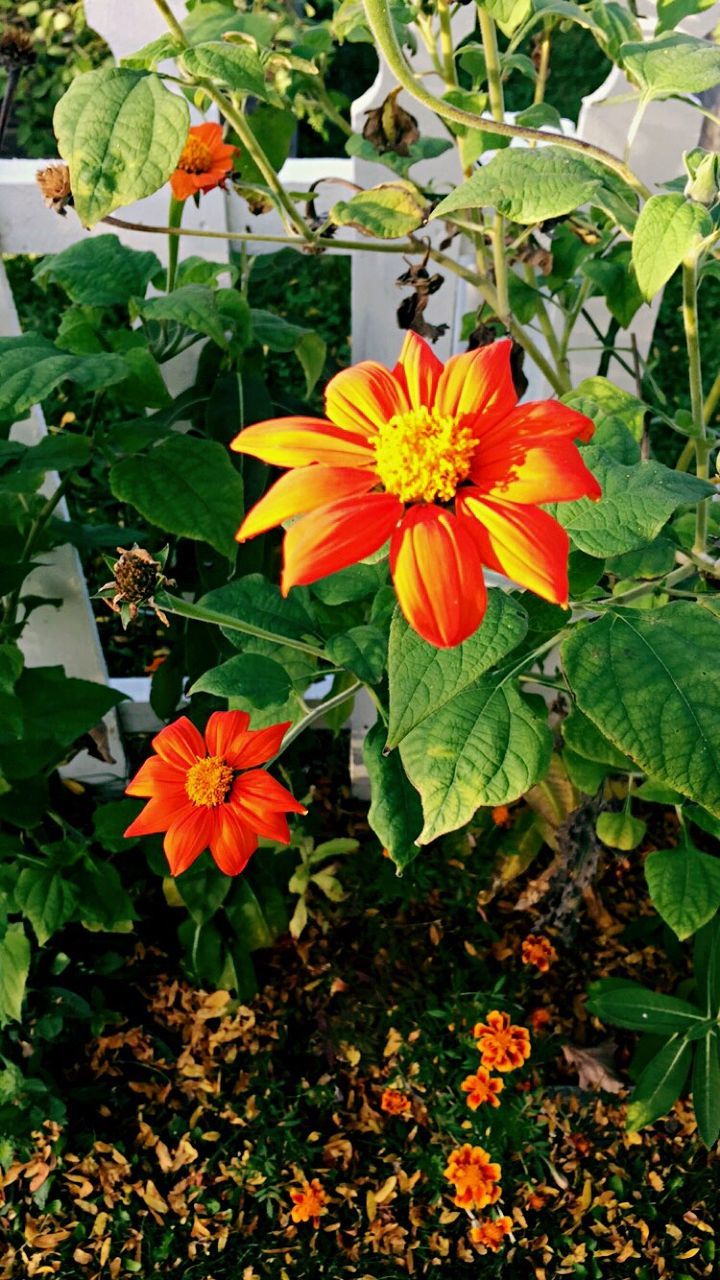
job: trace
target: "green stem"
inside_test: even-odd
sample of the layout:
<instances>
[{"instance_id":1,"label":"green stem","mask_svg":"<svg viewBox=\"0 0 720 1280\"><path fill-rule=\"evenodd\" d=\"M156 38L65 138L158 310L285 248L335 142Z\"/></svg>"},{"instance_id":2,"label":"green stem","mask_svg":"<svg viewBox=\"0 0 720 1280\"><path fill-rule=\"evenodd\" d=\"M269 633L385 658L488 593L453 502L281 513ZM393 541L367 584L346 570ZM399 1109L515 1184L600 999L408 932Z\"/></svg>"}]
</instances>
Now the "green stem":
<instances>
[{"instance_id":1,"label":"green stem","mask_svg":"<svg viewBox=\"0 0 720 1280\"><path fill-rule=\"evenodd\" d=\"M167 293L172 292L175 286L180 240L180 236L175 234L168 234L168 243ZM181 227L184 209L184 201L177 199L171 195L168 216L168 225L173 231Z\"/></svg>"},{"instance_id":2,"label":"green stem","mask_svg":"<svg viewBox=\"0 0 720 1280\"><path fill-rule=\"evenodd\" d=\"M157 602L164 611L192 620L216 625L229 630L234 630L250 636L270 642L279 646L291 648L313 657L326 661L328 660L323 650L299 640L265 630L245 621L162 592L156 596Z\"/></svg>"},{"instance_id":3,"label":"green stem","mask_svg":"<svg viewBox=\"0 0 720 1280\"><path fill-rule=\"evenodd\" d=\"M437 0L437 7L440 29L440 47L444 79L449 87L457 86L458 80L454 52L454 48L450 17L449 6L446 0Z\"/></svg>"},{"instance_id":4,"label":"green stem","mask_svg":"<svg viewBox=\"0 0 720 1280\"><path fill-rule=\"evenodd\" d=\"M546 24L540 42L540 57L533 99L534 104L541 104L544 100L549 70L551 46L551 27Z\"/></svg>"},{"instance_id":5,"label":"green stem","mask_svg":"<svg viewBox=\"0 0 720 1280\"><path fill-rule=\"evenodd\" d=\"M166 0L155 0L156 7L164 19L169 29L183 45L187 45L188 41L182 28Z\"/></svg>"},{"instance_id":6,"label":"green stem","mask_svg":"<svg viewBox=\"0 0 720 1280\"><path fill-rule=\"evenodd\" d=\"M710 448L707 436L704 408L697 302L698 268L697 256L693 255L684 260L682 267L683 301L682 311L688 359L691 408L694 432L693 441L695 452L697 476L704 479L709 478L709 462ZM695 552L701 554L705 552L707 541L708 499L697 504L695 538L693 548Z\"/></svg>"},{"instance_id":7,"label":"green stem","mask_svg":"<svg viewBox=\"0 0 720 1280\"><path fill-rule=\"evenodd\" d=\"M479 8L480 31L485 57L491 114L496 122L500 123L504 122L504 103L498 46L495 22L485 8ZM505 248L505 219L497 210L493 217L492 240L493 261L498 303L498 317L505 326L509 328L510 316L508 269Z\"/></svg>"},{"instance_id":8,"label":"green stem","mask_svg":"<svg viewBox=\"0 0 720 1280\"><path fill-rule=\"evenodd\" d=\"M703 415L705 424L709 425L713 415L720 401L720 373L718 373L709 392L704 404Z\"/></svg>"},{"instance_id":9,"label":"green stem","mask_svg":"<svg viewBox=\"0 0 720 1280\"><path fill-rule=\"evenodd\" d=\"M358 680L343 690L314 707L295 725L290 729L283 740L280 755L307 728L329 711L341 705L356 694L363 687L362 682Z\"/></svg>"},{"instance_id":10,"label":"green stem","mask_svg":"<svg viewBox=\"0 0 720 1280\"><path fill-rule=\"evenodd\" d=\"M406 60L395 33L388 0L363 0L366 17L374 38L388 65L398 81L414 97L441 117L474 129L480 128L486 132L538 142L547 142L593 158L617 174L640 195L647 199L651 193L622 160L601 148L577 138L553 134L526 126L497 121L490 121L485 117L455 106L436 97L418 81Z\"/></svg>"}]
</instances>

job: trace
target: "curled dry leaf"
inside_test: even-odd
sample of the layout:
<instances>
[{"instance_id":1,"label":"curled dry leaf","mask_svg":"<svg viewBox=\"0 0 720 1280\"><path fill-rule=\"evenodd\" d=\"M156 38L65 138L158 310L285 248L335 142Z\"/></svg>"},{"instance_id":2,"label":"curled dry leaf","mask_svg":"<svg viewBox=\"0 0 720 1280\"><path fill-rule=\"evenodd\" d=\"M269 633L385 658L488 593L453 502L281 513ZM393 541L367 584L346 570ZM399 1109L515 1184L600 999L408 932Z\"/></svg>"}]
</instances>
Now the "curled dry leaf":
<instances>
[{"instance_id":1,"label":"curled dry leaf","mask_svg":"<svg viewBox=\"0 0 720 1280\"><path fill-rule=\"evenodd\" d=\"M614 1054L617 1046L612 1039L608 1039L593 1048L588 1049L568 1044L562 1045L562 1052L570 1068L578 1072L579 1088L593 1091L603 1091L614 1094L622 1092L625 1086L614 1071Z\"/></svg>"}]
</instances>

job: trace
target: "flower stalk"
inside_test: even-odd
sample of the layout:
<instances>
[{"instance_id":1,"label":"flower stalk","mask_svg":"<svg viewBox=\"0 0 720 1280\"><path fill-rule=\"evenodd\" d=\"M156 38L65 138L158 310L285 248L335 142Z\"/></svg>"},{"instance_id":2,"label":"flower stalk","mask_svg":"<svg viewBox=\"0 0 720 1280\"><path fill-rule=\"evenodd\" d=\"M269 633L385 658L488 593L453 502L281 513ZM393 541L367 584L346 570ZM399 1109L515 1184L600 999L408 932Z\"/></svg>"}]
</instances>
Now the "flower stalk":
<instances>
[{"instance_id":1,"label":"flower stalk","mask_svg":"<svg viewBox=\"0 0 720 1280\"><path fill-rule=\"evenodd\" d=\"M698 323L697 297L698 279L698 258L696 253L687 257L682 264L682 281L683 293L682 312L688 360L689 383L697 477L704 479L709 479L710 444L708 440L702 382L701 354ZM693 547L695 553L702 554L706 551L708 520L708 499L697 504L695 536Z\"/></svg>"}]
</instances>

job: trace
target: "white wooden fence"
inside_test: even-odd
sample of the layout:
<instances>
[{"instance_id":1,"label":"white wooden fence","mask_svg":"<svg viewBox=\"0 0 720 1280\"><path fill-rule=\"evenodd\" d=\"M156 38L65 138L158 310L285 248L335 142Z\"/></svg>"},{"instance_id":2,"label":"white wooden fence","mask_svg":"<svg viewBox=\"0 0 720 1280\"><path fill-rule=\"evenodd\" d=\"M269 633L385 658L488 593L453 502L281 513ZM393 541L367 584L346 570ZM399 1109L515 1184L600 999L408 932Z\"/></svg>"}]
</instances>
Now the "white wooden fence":
<instances>
[{"instance_id":1,"label":"white wooden fence","mask_svg":"<svg viewBox=\"0 0 720 1280\"><path fill-rule=\"evenodd\" d=\"M37 608L25 630L22 641L28 665L62 664L73 675L108 683L108 675L77 551L68 546L55 550L33 574L28 591L62 600L62 606ZM42 205L34 175L41 162L0 158L0 254L41 254L59 251L85 236L107 233L107 226L85 233L72 213L61 219ZM396 325L398 259L388 254L352 253L352 358L393 360L401 337ZM690 106L670 101L651 103L632 151L631 165L650 188L676 175L681 152L697 144L702 117ZM105 39L117 59L161 35L164 24L151 0L84 0L88 24ZM614 69L606 82L583 101L577 133L619 155L624 152L633 104L621 100L630 87L621 72ZM388 179L388 170L379 164L341 157L288 160L280 175L288 189L304 190L320 177L323 208L346 195L347 187L333 186L332 179L349 180L365 187ZM189 201L184 224L191 228L240 229L252 223L252 230L272 234L282 229L275 213L249 219L245 205L237 196L216 191L204 197L198 210ZM461 316L476 303L466 285L449 273L430 317L447 321L451 329L437 344L438 355L445 360L456 344ZM84 781L118 786L125 775L124 755L116 715L107 717L115 766L104 765L81 752L66 771ZM148 680L110 680L134 699L119 708L120 726L127 730L149 729L157 725L148 704ZM570 353L571 377L575 383L597 371L597 353L591 328L580 321ZM359 697L352 723L351 769L357 790L363 792L365 781L360 746L375 712L369 699ZM361 131L366 112L381 102L395 82L383 64L373 84L352 106L352 125ZM168 194L160 192L120 213L125 218L147 224L165 224ZM419 181L433 176L438 183L460 181L454 150L416 167ZM642 356L648 352L660 299L640 309L631 329ZM0 258L0 335L19 334L17 315ZM39 407L13 429L14 438L33 444L47 431ZM416 116L425 137L445 133L435 116L403 93L400 102ZM720 2L682 24L682 30L706 36L720 20ZM121 239L135 248L151 248L162 259L166 253L165 237L118 231ZM475 20L472 6L466 6L453 19L456 36L466 35ZM549 390L538 371L530 369L528 399L546 396ZM228 248L223 240L206 240L201 251L215 260L226 260ZM430 88L436 87L422 42L415 62ZM592 299L590 309L603 332L609 320L602 299ZM631 377L616 364L611 374L617 383L634 390ZM654 4L647 3L646 30L655 30ZM184 0L172 0L172 7L181 19L185 10ZM186 240L183 249L196 253L198 240ZM46 477L47 493L57 484L57 476ZM435 239L443 233L434 223L429 233ZM462 237L456 238L454 251L462 253Z\"/></svg>"}]
</instances>

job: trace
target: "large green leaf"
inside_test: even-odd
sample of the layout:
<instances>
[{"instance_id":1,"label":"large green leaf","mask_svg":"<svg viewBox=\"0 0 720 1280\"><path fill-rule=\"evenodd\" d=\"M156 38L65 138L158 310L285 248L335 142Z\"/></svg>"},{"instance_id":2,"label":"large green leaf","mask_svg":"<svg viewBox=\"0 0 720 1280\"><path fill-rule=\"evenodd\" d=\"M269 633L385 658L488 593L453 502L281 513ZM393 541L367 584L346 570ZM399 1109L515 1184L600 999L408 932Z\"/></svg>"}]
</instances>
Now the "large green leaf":
<instances>
[{"instance_id":1,"label":"large green leaf","mask_svg":"<svg viewBox=\"0 0 720 1280\"><path fill-rule=\"evenodd\" d=\"M228 346L225 330L225 322L218 308L215 290L202 284L187 284L167 294L145 300L133 306L133 313L146 320L171 321L208 336L223 350Z\"/></svg>"},{"instance_id":2,"label":"large green leaf","mask_svg":"<svg viewBox=\"0 0 720 1280\"><path fill-rule=\"evenodd\" d=\"M287 672L280 663L262 655L242 653L232 657L222 664L204 673L192 687L191 693L206 692L218 697L241 699L250 705L261 709L271 706L281 706L286 703L293 690L292 682Z\"/></svg>"},{"instance_id":3,"label":"large green leaf","mask_svg":"<svg viewBox=\"0 0 720 1280\"><path fill-rule=\"evenodd\" d=\"M0 1027L11 1021L21 1021L22 1007L30 964L30 945L22 924L16 923L10 925L0 943Z\"/></svg>"},{"instance_id":4,"label":"large green leaf","mask_svg":"<svg viewBox=\"0 0 720 1280\"><path fill-rule=\"evenodd\" d=\"M661 1048L641 1073L627 1110L627 1129L633 1132L657 1120L669 1111L680 1095L686 1080L692 1059L692 1045L675 1035L668 1043Z\"/></svg>"},{"instance_id":5,"label":"large green leaf","mask_svg":"<svg viewBox=\"0 0 720 1280\"><path fill-rule=\"evenodd\" d=\"M249 952L271 946L274 940L275 934L266 917L261 904L246 877L239 877L233 885L231 894L225 904L225 911L236 934L241 943Z\"/></svg>"},{"instance_id":6,"label":"large green leaf","mask_svg":"<svg viewBox=\"0 0 720 1280\"><path fill-rule=\"evenodd\" d=\"M421 795L425 824L417 842L424 844L470 820L479 807L506 804L518 798L542 778L549 765L552 749L552 737L546 723L538 718L510 681L489 674L466 688L404 737L400 746L402 761L409 779Z\"/></svg>"},{"instance_id":7,"label":"large green leaf","mask_svg":"<svg viewBox=\"0 0 720 1280\"><path fill-rule=\"evenodd\" d=\"M293 639L301 639L317 635L317 629L310 615L303 605L298 592L294 592L288 597L283 597L278 587L271 583L262 574L248 574L204 595L200 602L204 607L214 610L231 618L243 619L268 632ZM223 628L223 634L234 644L244 649L247 641L238 631Z\"/></svg>"},{"instance_id":8,"label":"large green leaf","mask_svg":"<svg viewBox=\"0 0 720 1280\"><path fill-rule=\"evenodd\" d=\"M59 762L73 743L97 724L109 710L123 700L123 695L100 683L67 677L63 667L27 667L16 682L15 693L21 704L23 723L23 735L11 745L3 744L0 754L0 766L7 777L13 779L28 778Z\"/></svg>"},{"instance_id":9,"label":"large green leaf","mask_svg":"<svg viewBox=\"0 0 720 1280\"><path fill-rule=\"evenodd\" d=\"M630 756L643 771L688 796L715 815L720 817L720 688L716 679L717 657L720 647L720 621L694 602L678 601L656 611L620 610L607 614L597 622L576 628L563 644L561 660L579 706L616 747Z\"/></svg>"},{"instance_id":10,"label":"large green leaf","mask_svg":"<svg viewBox=\"0 0 720 1280\"><path fill-rule=\"evenodd\" d=\"M700 929L694 938L693 957L696 998L709 1017L720 1015L720 915L716 915L713 919Z\"/></svg>"},{"instance_id":11,"label":"large green leaf","mask_svg":"<svg viewBox=\"0 0 720 1280\"><path fill-rule=\"evenodd\" d=\"M84 226L91 227L114 210L150 195L168 181L175 168L188 134L189 110L185 98L178 93L170 91L156 74L115 67L106 67L78 76L56 106L54 120L59 152L69 165L75 210Z\"/></svg>"},{"instance_id":12,"label":"large green leaf","mask_svg":"<svg viewBox=\"0 0 720 1280\"><path fill-rule=\"evenodd\" d=\"M450 649L438 649L424 641L406 622L397 609L391 623L388 665L390 688L390 711L387 740L390 747L396 747L406 735L453 700L519 644L527 631L527 615L519 603L500 589L488 591L487 610L481 626L468 640Z\"/></svg>"},{"instance_id":13,"label":"large green leaf","mask_svg":"<svg viewBox=\"0 0 720 1280\"><path fill-rule=\"evenodd\" d=\"M227 87L234 93L249 95L262 100L274 96L266 83L262 64L256 50L248 43L237 44L224 41L211 41L187 49L182 56L182 64L192 78L210 80Z\"/></svg>"},{"instance_id":14,"label":"large green leaf","mask_svg":"<svg viewBox=\"0 0 720 1280\"><path fill-rule=\"evenodd\" d=\"M121 381L127 376L127 366L120 356L109 354L94 354L81 357L60 350L46 338L31 333L11 338L0 338L0 420L18 420L29 408L45 399L55 387L65 380L73 381L87 390L103 389Z\"/></svg>"},{"instance_id":15,"label":"large green leaf","mask_svg":"<svg viewBox=\"0 0 720 1280\"><path fill-rule=\"evenodd\" d=\"M679 506L698 502L713 492L713 486L697 477L673 470L654 460L625 466L603 448L592 445L583 449L583 459L598 480L602 489L602 498L595 503L586 497L574 502L559 504L555 511L556 518L571 535L574 545L586 553L600 558L632 550L653 540L673 513Z\"/></svg>"},{"instance_id":16,"label":"large green leaf","mask_svg":"<svg viewBox=\"0 0 720 1280\"><path fill-rule=\"evenodd\" d=\"M645 873L651 898L658 912L681 940L689 937L713 917L720 906L720 859L699 851L688 842L675 849L661 850L650 855L645 863Z\"/></svg>"},{"instance_id":17,"label":"large green leaf","mask_svg":"<svg viewBox=\"0 0 720 1280\"><path fill-rule=\"evenodd\" d=\"M160 261L154 253L136 251L122 244L115 234L106 234L78 241L59 253L45 256L34 269L33 279L44 287L48 283L58 284L73 302L95 307L125 305L132 296L143 297L150 279L160 270Z\"/></svg>"},{"instance_id":18,"label":"large green leaf","mask_svg":"<svg viewBox=\"0 0 720 1280\"><path fill-rule=\"evenodd\" d=\"M330 210L330 217L338 227L351 226L362 233L385 239L397 239L405 237L425 224L429 210L420 191L409 182L386 183L359 192L348 200L336 203Z\"/></svg>"},{"instance_id":19,"label":"large green leaf","mask_svg":"<svg viewBox=\"0 0 720 1280\"><path fill-rule=\"evenodd\" d=\"M716 0L657 0L657 9L658 23L656 29L656 34L673 30L683 19L712 7Z\"/></svg>"},{"instance_id":20,"label":"large green leaf","mask_svg":"<svg viewBox=\"0 0 720 1280\"><path fill-rule=\"evenodd\" d=\"M632 258L640 291L649 302L670 278L688 253L700 240L712 232L713 224L709 212L702 206L687 199L679 193L654 195L645 203L637 222L632 244Z\"/></svg>"},{"instance_id":21,"label":"large green leaf","mask_svg":"<svg viewBox=\"0 0 720 1280\"><path fill-rule=\"evenodd\" d=\"M400 871L415 858L420 850L417 841L423 825L422 809L419 794L408 780L398 750L385 755L386 732L383 724L378 721L370 730L365 739L363 753L371 789L371 803L367 818L371 827Z\"/></svg>"},{"instance_id":22,"label":"large green leaf","mask_svg":"<svg viewBox=\"0 0 720 1280\"><path fill-rule=\"evenodd\" d=\"M631 980L618 985L612 980L606 983L600 982L592 985L587 1003L588 1010L602 1020L629 1030L663 1034L685 1032L703 1023L703 1015L699 1009L682 999L653 991Z\"/></svg>"},{"instance_id":23,"label":"large green leaf","mask_svg":"<svg viewBox=\"0 0 720 1280\"><path fill-rule=\"evenodd\" d=\"M605 377L597 376L585 379L573 390L562 397L562 401L592 419L595 425L594 446L599 446L627 465L639 461L639 447L647 406L634 395L616 386Z\"/></svg>"},{"instance_id":24,"label":"large green leaf","mask_svg":"<svg viewBox=\"0 0 720 1280\"><path fill-rule=\"evenodd\" d=\"M599 174L582 159L568 153L565 149L551 145L532 150L524 148L512 148L498 152L491 161L476 172L435 207L431 217L439 218L460 209L491 206L514 221L523 224L531 224L569 213L593 198L603 183Z\"/></svg>"},{"instance_id":25,"label":"large green leaf","mask_svg":"<svg viewBox=\"0 0 720 1280\"><path fill-rule=\"evenodd\" d=\"M564 742L572 751L588 760L608 766L609 769L623 771L632 769L633 763L625 754L621 752L601 733L593 721L575 708L562 724L562 731Z\"/></svg>"},{"instance_id":26,"label":"large green leaf","mask_svg":"<svg viewBox=\"0 0 720 1280\"><path fill-rule=\"evenodd\" d=\"M696 1043L692 1079L693 1103L700 1136L703 1142L709 1149L713 1148L720 1134L720 1043L717 1027Z\"/></svg>"},{"instance_id":27,"label":"large green leaf","mask_svg":"<svg viewBox=\"0 0 720 1280\"><path fill-rule=\"evenodd\" d=\"M31 923L41 946L72 917L76 902L74 890L61 873L50 867L32 867L24 867L20 873L14 891L15 902L22 913Z\"/></svg>"},{"instance_id":28,"label":"large green leaf","mask_svg":"<svg viewBox=\"0 0 720 1280\"><path fill-rule=\"evenodd\" d=\"M624 68L638 84L644 97L648 100L700 93L720 83L720 48L711 41L683 34L672 34L641 43L624 43L619 50Z\"/></svg>"},{"instance_id":29,"label":"large green leaf","mask_svg":"<svg viewBox=\"0 0 720 1280\"><path fill-rule=\"evenodd\" d=\"M176 434L145 454L123 458L110 470L110 487L116 498L133 506L151 523L174 534L206 542L232 559L237 548L233 537L243 516L244 493L242 477L234 467L225 449L219 443Z\"/></svg>"},{"instance_id":30,"label":"large green leaf","mask_svg":"<svg viewBox=\"0 0 720 1280\"><path fill-rule=\"evenodd\" d=\"M372 625L362 625L331 637L326 644L326 650L333 663L350 671L365 683L375 684L381 680L384 672L387 654L387 637L379 628Z\"/></svg>"}]
</instances>

